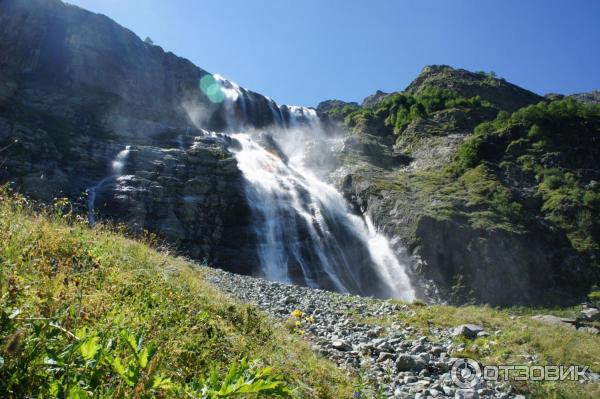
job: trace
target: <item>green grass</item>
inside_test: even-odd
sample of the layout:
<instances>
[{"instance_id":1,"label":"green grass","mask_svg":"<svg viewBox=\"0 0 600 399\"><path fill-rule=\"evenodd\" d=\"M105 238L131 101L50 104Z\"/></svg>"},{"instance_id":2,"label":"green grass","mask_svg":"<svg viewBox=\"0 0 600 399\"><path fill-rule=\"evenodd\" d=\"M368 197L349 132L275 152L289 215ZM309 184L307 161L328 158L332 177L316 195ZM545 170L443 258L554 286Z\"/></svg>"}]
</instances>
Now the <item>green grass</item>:
<instances>
[{"instance_id":1,"label":"green grass","mask_svg":"<svg viewBox=\"0 0 600 399\"><path fill-rule=\"evenodd\" d=\"M487 165L481 165L458 177L446 170L425 170L413 172L392 172L380 175L371 179L373 183L370 189L371 193L376 195L383 191L391 192L395 198L402 199L405 206L414 208L415 214L425 214L440 220L451 219L465 221L474 228L481 229L500 229L511 232L520 233L524 231L523 223L527 221L526 215L522 211L521 205L513 199L510 191L498 181Z\"/></svg>"},{"instance_id":2,"label":"green grass","mask_svg":"<svg viewBox=\"0 0 600 399\"><path fill-rule=\"evenodd\" d=\"M356 320L375 325L388 325L395 321L400 321L415 328L421 334L429 335L434 342L436 339L431 328L452 328L461 324L470 323L482 325L491 336L470 340L462 338L455 339L455 343L465 345L464 350L452 354L457 357L470 357L490 365L521 365L529 363L529 355L534 358L533 364L587 365L595 372L600 372L600 337L586 332L580 332L568 327L556 326L534 320L530 317L537 314L551 314L564 317L572 317L578 313L579 308L538 309L534 308L518 308L498 309L486 306L468 306L460 307L436 305L428 306L417 304L406 304L408 309L388 318L366 319L353 315ZM532 397L543 398L596 398L600 396L600 384L582 384L567 382L533 382L527 383L512 381L511 384L520 392Z\"/></svg>"},{"instance_id":3,"label":"green grass","mask_svg":"<svg viewBox=\"0 0 600 399\"><path fill-rule=\"evenodd\" d=\"M511 114L500 112L495 120L482 123L475 129L475 133L458 148L453 167L458 174L466 173L486 163L499 165L498 172L507 175L525 176L540 202L541 208L532 210L548 222L565 231L574 248L583 253L594 253L595 258L600 248L600 226L598 222L600 215L600 194L597 184L592 184L588 171L598 169L599 153L597 143L600 133L600 106L585 104L568 98L556 101L543 102L525 107Z\"/></svg>"},{"instance_id":4,"label":"green grass","mask_svg":"<svg viewBox=\"0 0 600 399\"><path fill-rule=\"evenodd\" d=\"M305 342L276 325L253 307L234 302L221 294L204 281L201 268L104 227L92 229L68 212L68 203L62 201L52 209L41 209L2 188L0 194L0 365L0 397L63 397L67 398L148 397L258 397L341 398L353 396L353 380L328 362L317 357Z\"/></svg>"}]
</instances>

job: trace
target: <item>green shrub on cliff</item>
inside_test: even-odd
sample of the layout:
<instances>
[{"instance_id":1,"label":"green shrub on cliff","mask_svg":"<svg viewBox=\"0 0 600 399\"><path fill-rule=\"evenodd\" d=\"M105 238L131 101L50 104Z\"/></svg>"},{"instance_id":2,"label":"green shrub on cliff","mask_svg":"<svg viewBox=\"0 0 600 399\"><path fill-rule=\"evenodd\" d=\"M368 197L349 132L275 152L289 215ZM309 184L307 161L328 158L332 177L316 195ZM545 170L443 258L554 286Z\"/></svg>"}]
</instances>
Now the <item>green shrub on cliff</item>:
<instances>
[{"instance_id":1,"label":"green shrub on cliff","mask_svg":"<svg viewBox=\"0 0 600 399\"><path fill-rule=\"evenodd\" d=\"M379 125L377 131L386 131L390 134L400 135L412 121L421 118L426 118L434 112L452 108L463 108L492 107L489 103L483 100L479 96L468 98L463 97L451 91L433 87L424 89L418 96L406 93L396 93L387 97L374 108L363 108L348 114L345 119L345 123L352 128L363 125Z\"/></svg>"},{"instance_id":2,"label":"green shrub on cliff","mask_svg":"<svg viewBox=\"0 0 600 399\"><path fill-rule=\"evenodd\" d=\"M466 140L457 150L456 163L459 169L459 170L463 171L477 166L482 160L481 148L483 141L482 136L472 136Z\"/></svg>"},{"instance_id":3,"label":"green shrub on cliff","mask_svg":"<svg viewBox=\"0 0 600 399\"><path fill-rule=\"evenodd\" d=\"M548 221L566 231L574 247L582 251L600 250L600 187L594 180L600 167L600 105L585 104L569 98L555 101L543 102L525 107L511 114L500 112L495 120L480 124L475 130L475 135L466 140L458 149L452 169L461 175L483 163L494 165L500 178L507 173L519 175L533 184L536 196L541 202L538 213Z\"/></svg>"},{"instance_id":4,"label":"green shrub on cliff","mask_svg":"<svg viewBox=\"0 0 600 399\"><path fill-rule=\"evenodd\" d=\"M330 116L338 117L343 120L348 115L360 109L361 108L357 105L351 104L353 105L346 105L342 107L335 108L329 111Z\"/></svg>"}]
</instances>

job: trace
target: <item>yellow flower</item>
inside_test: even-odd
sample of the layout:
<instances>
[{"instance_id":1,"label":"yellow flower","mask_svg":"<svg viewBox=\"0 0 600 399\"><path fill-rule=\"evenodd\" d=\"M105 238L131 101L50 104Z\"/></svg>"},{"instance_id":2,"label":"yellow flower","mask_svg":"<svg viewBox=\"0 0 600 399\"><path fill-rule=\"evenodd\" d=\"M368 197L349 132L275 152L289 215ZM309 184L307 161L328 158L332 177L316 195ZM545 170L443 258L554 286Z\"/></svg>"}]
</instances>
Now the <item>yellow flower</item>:
<instances>
[{"instance_id":1,"label":"yellow flower","mask_svg":"<svg viewBox=\"0 0 600 399\"><path fill-rule=\"evenodd\" d=\"M303 316L303 312L301 310L295 309L297 310L293 310L291 313L292 316L297 318L301 318Z\"/></svg>"}]
</instances>

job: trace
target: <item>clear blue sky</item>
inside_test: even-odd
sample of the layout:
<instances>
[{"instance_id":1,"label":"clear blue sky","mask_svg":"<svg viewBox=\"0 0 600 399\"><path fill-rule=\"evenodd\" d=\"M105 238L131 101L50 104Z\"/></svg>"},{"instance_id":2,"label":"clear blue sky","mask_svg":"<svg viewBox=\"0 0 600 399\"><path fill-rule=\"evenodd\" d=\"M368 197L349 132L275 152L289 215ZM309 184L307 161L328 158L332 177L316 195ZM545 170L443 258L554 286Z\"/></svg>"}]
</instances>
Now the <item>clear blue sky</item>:
<instances>
[{"instance_id":1,"label":"clear blue sky","mask_svg":"<svg viewBox=\"0 0 600 399\"><path fill-rule=\"evenodd\" d=\"M571 93L600 89L600 0L456 0L452 1L344 0L68 0L68 2L108 16L133 31L143 39L148 36L166 50L187 58L202 68L230 79L247 88L272 97L279 103L313 106L325 99L335 98L358 102L376 90L393 91L403 89L427 64L447 64L472 70L492 71L512 82L541 94L549 92Z\"/></svg>"}]
</instances>

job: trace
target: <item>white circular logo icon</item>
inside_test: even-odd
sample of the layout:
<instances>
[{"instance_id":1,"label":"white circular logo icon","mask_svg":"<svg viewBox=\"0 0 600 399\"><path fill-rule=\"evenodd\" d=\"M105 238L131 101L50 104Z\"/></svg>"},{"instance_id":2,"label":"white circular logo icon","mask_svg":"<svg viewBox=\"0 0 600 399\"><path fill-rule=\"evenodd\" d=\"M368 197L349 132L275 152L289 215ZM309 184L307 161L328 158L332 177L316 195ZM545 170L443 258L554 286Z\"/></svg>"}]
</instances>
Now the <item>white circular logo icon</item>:
<instances>
[{"instance_id":1,"label":"white circular logo icon","mask_svg":"<svg viewBox=\"0 0 600 399\"><path fill-rule=\"evenodd\" d=\"M458 359L452 364L451 374L451 378L456 385L461 388L473 388L480 382L482 373L480 365L475 361L471 359Z\"/></svg>"}]
</instances>

